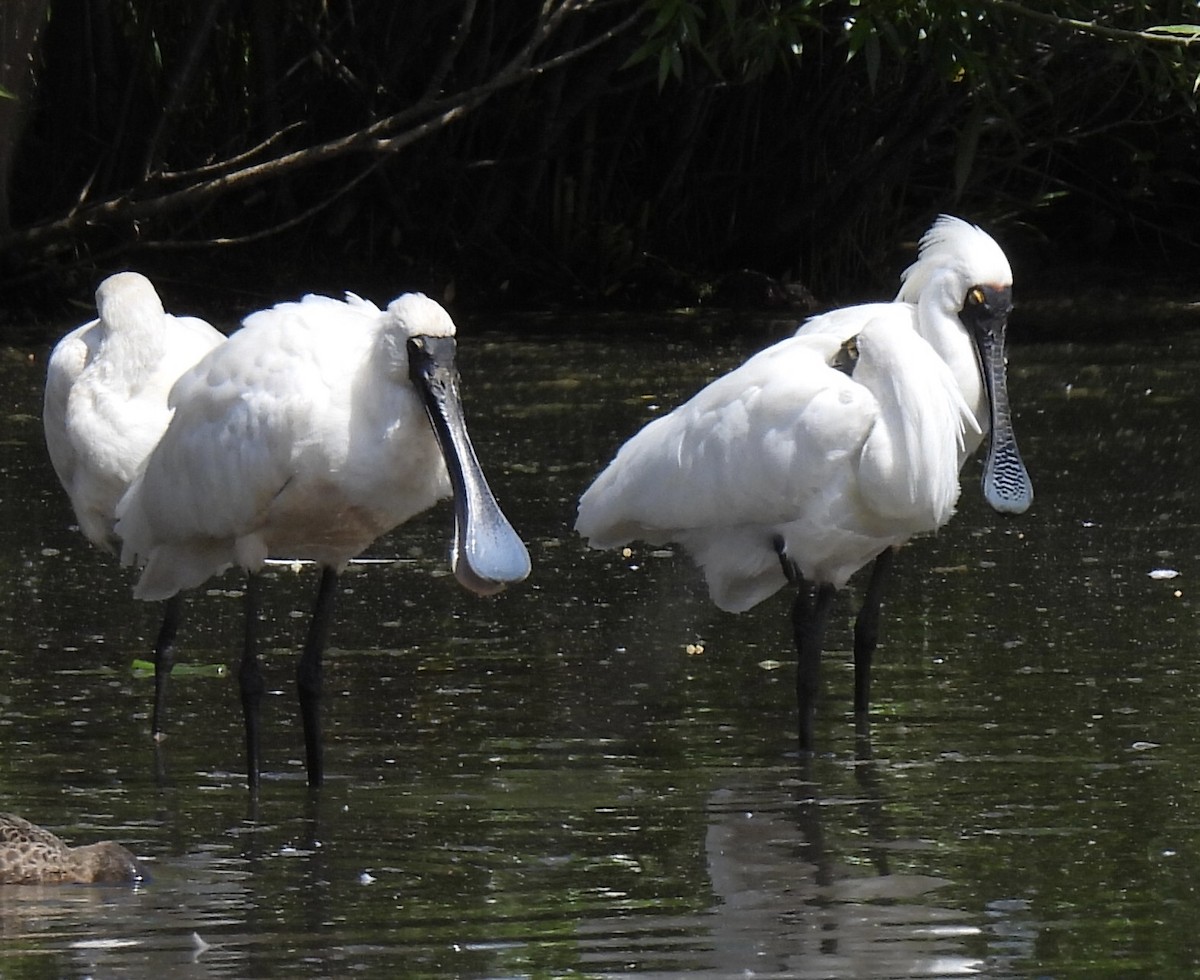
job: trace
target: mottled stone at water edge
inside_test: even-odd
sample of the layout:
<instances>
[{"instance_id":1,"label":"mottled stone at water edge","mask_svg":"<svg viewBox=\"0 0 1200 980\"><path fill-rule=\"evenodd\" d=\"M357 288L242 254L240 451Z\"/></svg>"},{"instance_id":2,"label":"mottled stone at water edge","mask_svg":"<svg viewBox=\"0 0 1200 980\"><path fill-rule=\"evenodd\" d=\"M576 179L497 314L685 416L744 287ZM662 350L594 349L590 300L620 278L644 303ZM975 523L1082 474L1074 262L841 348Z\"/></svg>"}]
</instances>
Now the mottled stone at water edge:
<instances>
[{"instance_id":1,"label":"mottled stone at water edge","mask_svg":"<svg viewBox=\"0 0 1200 980\"><path fill-rule=\"evenodd\" d=\"M0 812L0 884L108 883L137 882L144 877L132 852L115 842L107 841L73 848L50 832L16 815Z\"/></svg>"}]
</instances>

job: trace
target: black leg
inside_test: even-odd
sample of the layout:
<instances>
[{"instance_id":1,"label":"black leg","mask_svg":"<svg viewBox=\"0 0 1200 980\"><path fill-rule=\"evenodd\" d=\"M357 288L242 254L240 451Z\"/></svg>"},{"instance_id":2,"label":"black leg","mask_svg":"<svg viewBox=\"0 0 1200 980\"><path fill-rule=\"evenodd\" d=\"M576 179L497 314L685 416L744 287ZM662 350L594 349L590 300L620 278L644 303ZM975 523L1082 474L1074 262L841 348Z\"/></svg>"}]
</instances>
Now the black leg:
<instances>
[{"instance_id":1,"label":"black leg","mask_svg":"<svg viewBox=\"0 0 1200 980\"><path fill-rule=\"evenodd\" d=\"M323 670L322 655L327 644L333 617L333 607L338 575L334 569L324 566L305 645L297 670L297 688L304 733L308 782L311 787L321 786L323 778L322 740L320 718L320 702L323 685Z\"/></svg>"},{"instance_id":2,"label":"black leg","mask_svg":"<svg viewBox=\"0 0 1200 980\"><path fill-rule=\"evenodd\" d=\"M174 643L181 620L183 599L181 593L177 593L166 600L162 623L154 646L155 688L152 722L152 736L157 742L165 738L166 710L166 701L169 677L174 664Z\"/></svg>"},{"instance_id":3,"label":"black leg","mask_svg":"<svg viewBox=\"0 0 1200 980\"><path fill-rule=\"evenodd\" d=\"M819 671L822 644L835 590L832 585L824 584L813 586L801 580L793 605L792 614L793 631L797 654L797 694L799 747L802 753L811 751L814 744L813 732L816 700L819 688Z\"/></svg>"},{"instance_id":4,"label":"black leg","mask_svg":"<svg viewBox=\"0 0 1200 980\"><path fill-rule=\"evenodd\" d=\"M788 583L799 586L804 582L799 569L787 554L784 540L781 535L776 535L772 542L773 547L777 554L784 576Z\"/></svg>"},{"instance_id":5,"label":"black leg","mask_svg":"<svg viewBox=\"0 0 1200 980\"><path fill-rule=\"evenodd\" d=\"M856 619L854 634L855 690L854 705L856 714L861 719L869 711L870 697L870 675L874 651L878 643L880 610L884 590L896 550L890 547L879 554L874 561L862 606Z\"/></svg>"},{"instance_id":6,"label":"black leg","mask_svg":"<svg viewBox=\"0 0 1200 980\"><path fill-rule=\"evenodd\" d=\"M243 654L238 676L245 724L247 779L252 793L256 793L259 785L260 757L260 710L265 688L258 660L258 637L260 594L260 576L255 572L247 576L245 595L245 626Z\"/></svg>"}]
</instances>

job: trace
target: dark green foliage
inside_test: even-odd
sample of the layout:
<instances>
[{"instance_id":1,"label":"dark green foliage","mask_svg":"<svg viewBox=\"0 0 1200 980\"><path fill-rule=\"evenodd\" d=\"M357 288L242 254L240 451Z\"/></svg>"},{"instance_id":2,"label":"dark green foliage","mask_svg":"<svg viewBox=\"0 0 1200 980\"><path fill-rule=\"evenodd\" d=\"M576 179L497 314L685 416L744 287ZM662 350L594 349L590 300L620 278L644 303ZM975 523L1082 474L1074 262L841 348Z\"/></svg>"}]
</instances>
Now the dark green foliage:
<instances>
[{"instance_id":1,"label":"dark green foliage","mask_svg":"<svg viewBox=\"0 0 1200 980\"><path fill-rule=\"evenodd\" d=\"M58 279L74 268L89 289L99 268L149 261L147 249L182 249L209 265L319 286L322 275L346 284L376 279L436 289L456 280L461 298L670 304L700 301L722 273L746 266L805 282L821 296L894 285L899 244L914 237L937 211L959 212L1070 261L1194 258L1200 221L1194 88L1200 64L1184 30L1149 32L1194 18L1194 4L1063 2L1026 7L1005 0L578 0L478 0L426 5L377 0L156 3L146 0L49 3L22 128L0 133L18 145L9 188L11 223L0 273L9 284Z\"/></svg>"}]
</instances>

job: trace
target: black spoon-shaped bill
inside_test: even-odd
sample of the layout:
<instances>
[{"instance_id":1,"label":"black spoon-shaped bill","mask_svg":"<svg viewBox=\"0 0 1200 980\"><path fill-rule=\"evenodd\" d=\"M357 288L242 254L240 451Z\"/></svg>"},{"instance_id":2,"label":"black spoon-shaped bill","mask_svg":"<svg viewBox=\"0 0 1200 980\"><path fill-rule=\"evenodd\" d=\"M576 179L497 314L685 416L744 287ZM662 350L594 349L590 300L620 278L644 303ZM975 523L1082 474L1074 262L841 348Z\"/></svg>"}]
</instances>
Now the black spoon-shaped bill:
<instances>
[{"instance_id":1,"label":"black spoon-shaped bill","mask_svg":"<svg viewBox=\"0 0 1200 980\"><path fill-rule=\"evenodd\" d=\"M503 513L489 487L468 435L460 398L456 362L456 340L452 337L415 336L408 339L409 375L418 391L442 451L453 487L455 524L452 565L456 578L467 589L481 595L496 594L507 585L526 579L532 566L525 545Z\"/></svg>"},{"instance_id":2,"label":"black spoon-shaped bill","mask_svg":"<svg viewBox=\"0 0 1200 980\"><path fill-rule=\"evenodd\" d=\"M985 499L997 512L1019 514L1027 510L1034 500L1032 483L1019 451L1012 422L1007 386L1005 343L1007 320L1012 307L1010 287L1001 288L976 286L970 290L961 315L974 339L987 394L990 413L990 435L982 483Z\"/></svg>"}]
</instances>

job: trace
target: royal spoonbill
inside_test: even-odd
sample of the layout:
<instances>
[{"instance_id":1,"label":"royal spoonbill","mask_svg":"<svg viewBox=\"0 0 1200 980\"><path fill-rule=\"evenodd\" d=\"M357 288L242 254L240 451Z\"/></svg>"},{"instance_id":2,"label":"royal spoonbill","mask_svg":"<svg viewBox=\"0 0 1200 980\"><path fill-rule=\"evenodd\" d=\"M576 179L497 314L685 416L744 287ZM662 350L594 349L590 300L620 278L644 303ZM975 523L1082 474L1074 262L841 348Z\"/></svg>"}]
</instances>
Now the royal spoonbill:
<instances>
[{"instance_id":1,"label":"royal spoonbill","mask_svg":"<svg viewBox=\"0 0 1200 980\"><path fill-rule=\"evenodd\" d=\"M332 605L338 572L376 538L452 494L455 526L451 565L461 585L484 596L525 578L530 569L529 553L493 498L469 439L460 403L454 322L439 303L412 292L393 300L385 310L348 293L345 301L312 295L249 315L241 329L181 377L170 397L175 416L119 506L117 531L123 542L123 560L143 566L134 594L142 600L167 599L234 565L247 570L247 626L239 679L245 721L248 781L253 789L259 781L259 715L263 686L256 650L257 574L269 556L313 560L323 567L317 597L297 675L309 784L320 785L323 775L319 706L322 683L322 655L332 620Z\"/></svg>"},{"instance_id":2,"label":"royal spoonbill","mask_svg":"<svg viewBox=\"0 0 1200 980\"><path fill-rule=\"evenodd\" d=\"M576 527L594 548L615 548L636 540L680 543L702 569L715 605L731 612L747 611L789 582L798 587L791 614L797 657L798 734L801 750L811 750L821 648L834 593L862 566L875 561L855 628L855 707L861 719L868 710L871 659L877 642L880 600L895 548L916 534L935 530L951 519L959 492L958 469L990 432L983 482L984 497L998 512L1021 513L1032 503L1032 486L1016 445L1007 396L1004 338L1012 301L1012 273L1003 251L984 231L960 219L942 215L922 238L917 261L905 271L897 300L839 309L809 320L794 336L765 349L632 437L580 499Z\"/></svg>"},{"instance_id":3,"label":"royal spoonbill","mask_svg":"<svg viewBox=\"0 0 1200 980\"><path fill-rule=\"evenodd\" d=\"M168 315L152 283L139 273L121 272L103 279L95 294L98 318L69 331L54 347L48 363L43 415L45 437L52 465L71 502L81 531L95 546L119 555L119 540L114 530L116 505L171 419L168 394L179 375L225 339L223 334L199 318ZM182 612L179 598L168 601L154 650L155 692L152 731L160 739L165 723L166 684L172 667L174 641Z\"/></svg>"}]
</instances>

